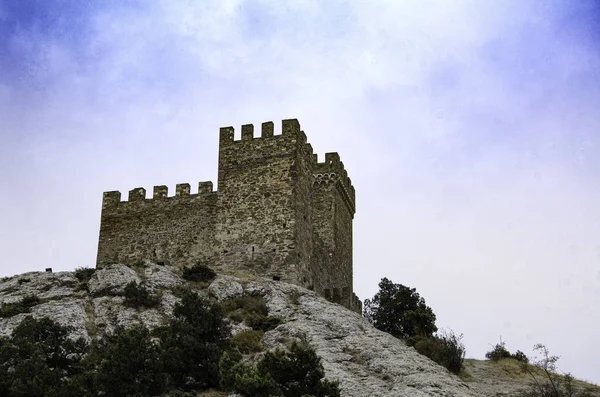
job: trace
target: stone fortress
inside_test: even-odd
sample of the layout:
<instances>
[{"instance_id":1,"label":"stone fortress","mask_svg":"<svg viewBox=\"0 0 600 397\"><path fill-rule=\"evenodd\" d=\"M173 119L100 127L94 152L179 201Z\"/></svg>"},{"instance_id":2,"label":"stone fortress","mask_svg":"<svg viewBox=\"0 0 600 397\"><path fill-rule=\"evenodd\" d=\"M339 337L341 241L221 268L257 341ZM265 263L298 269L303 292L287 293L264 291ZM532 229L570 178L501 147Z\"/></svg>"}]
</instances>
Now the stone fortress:
<instances>
[{"instance_id":1,"label":"stone fortress","mask_svg":"<svg viewBox=\"0 0 600 397\"><path fill-rule=\"evenodd\" d=\"M147 199L144 187L130 190L128 201L121 201L120 191L105 192L103 196L97 267L113 263L130 263L141 260L162 261L181 268L198 262L208 265L220 274L238 274L246 272L298 285L314 291L327 299L360 313L363 305L353 291L352 223L355 212L355 190L337 153L326 153L324 162L318 162L318 158L296 119L283 120L281 134L275 135L273 122L262 123L261 137L255 137L253 125L242 125L241 140L234 140L234 127L220 128L218 172L218 191L213 191L213 182L199 182L197 195L191 193L189 184L177 184L175 196L169 197L167 186L154 186L152 199Z\"/></svg>"}]
</instances>

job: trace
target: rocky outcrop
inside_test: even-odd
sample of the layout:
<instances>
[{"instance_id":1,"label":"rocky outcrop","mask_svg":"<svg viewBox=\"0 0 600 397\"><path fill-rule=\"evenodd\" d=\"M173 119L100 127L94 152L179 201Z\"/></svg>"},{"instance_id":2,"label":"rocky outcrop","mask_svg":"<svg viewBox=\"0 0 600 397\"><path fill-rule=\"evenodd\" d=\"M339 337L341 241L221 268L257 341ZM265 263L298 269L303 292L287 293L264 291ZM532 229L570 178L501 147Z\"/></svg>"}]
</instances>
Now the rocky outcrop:
<instances>
[{"instance_id":1,"label":"rocky outcrop","mask_svg":"<svg viewBox=\"0 0 600 397\"><path fill-rule=\"evenodd\" d=\"M270 316L278 316L285 321L278 327L265 333L262 342L268 348L285 347L286 343L294 339L305 340L315 347L323 362L327 378L339 381L343 396L353 397L400 396L412 397L439 396L496 396L507 395L494 386L499 382L463 382L459 378L390 335L374 328L358 314L326 300L315 293L297 286L267 279L241 280L221 275L206 288L195 286L198 293L220 300L229 299L244 294L265 296ZM120 325L125 327L141 323L152 329L168 320L177 301L177 288L185 283L174 268L152 264L133 269L122 265L114 265L95 271L86 287L71 272L51 273L27 273L0 281L0 304L16 302L28 295L37 295L43 301L29 310L34 317L49 317L63 325L73 327L72 338L83 337L88 340L100 338ZM123 306L123 288L131 281L142 283L154 294L160 297L160 304L152 309L134 309ZM0 335L7 336L29 314L18 314L7 318L0 318ZM234 332L243 329L243 325L233 326ZM520 389L516 385L510 392Z\"/></svg>"}]
</instances>

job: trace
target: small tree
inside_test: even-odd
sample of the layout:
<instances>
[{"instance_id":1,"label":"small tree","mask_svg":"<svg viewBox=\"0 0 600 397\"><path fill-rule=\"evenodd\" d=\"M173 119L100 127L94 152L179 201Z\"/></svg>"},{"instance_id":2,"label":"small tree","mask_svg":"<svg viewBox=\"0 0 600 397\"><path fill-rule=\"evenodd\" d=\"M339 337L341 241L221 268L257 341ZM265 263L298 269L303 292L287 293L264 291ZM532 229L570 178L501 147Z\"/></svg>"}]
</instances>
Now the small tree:
<instances>
[{"instance_id":1,"label":"small tree","mask_svg":"<svg viewBox=\"0 0 600 397\"><path fill-rule=\"evenodd\" d=\"M165 390L166 380L161 360L161 351L158 345L153 342L147 328L142 325L136 325L130 328L126 329L120 327L116 329L114 333L105 337L98 345L98 388L106 397L130 396L155 396L160 394Z\"/></svg>"},{"instance_id":2,"label":"small tree","mask_svg":"<svg viewBox=\"0 0 600 397\"><path fill-rule=\"evenodd\" d=\"M85 391L76 385L84 371L81 361L88 347L83 339L73 341L67 337L71 330L47 318L38 319L28 316L16 327L10 338L0 338L0 395L5 396L56 397L65 397L75 395L84 395Z\"/></svg>"},{"instance_id":3,"label":"small tree","mask_svg":"<svg viewBox=\"0 0 600 397\"><path fill-rule=\"evenodd\" d=\"M437 330L435 323L436 317L431 308L427 306L424 299L417 293L415 288L410 288L400 284L395 284L387 278L383 278L379 284L380 291L370 300L366 299L364 302L364 317L377 328L390 334L398 338L405 339L415 336L431 337Z\"/></svg>"},{"instance_id":4,"label":"small tree","mask_svg":"<svg viewBox=\"0 0 600 397\"><path fill-rule=\"evenodd\" d=\"M189 389L202 389L219 385L219 360L227 344L227 339L229 335L229 328L226 322L220 305L207 302L196 294L188 290L183 292L181 302L174 307L174 317L169 324L156 330L156 334L160 337L163 350L163 357L165 369L169 374L170 384Z\"/></svg>"}]
</instances>

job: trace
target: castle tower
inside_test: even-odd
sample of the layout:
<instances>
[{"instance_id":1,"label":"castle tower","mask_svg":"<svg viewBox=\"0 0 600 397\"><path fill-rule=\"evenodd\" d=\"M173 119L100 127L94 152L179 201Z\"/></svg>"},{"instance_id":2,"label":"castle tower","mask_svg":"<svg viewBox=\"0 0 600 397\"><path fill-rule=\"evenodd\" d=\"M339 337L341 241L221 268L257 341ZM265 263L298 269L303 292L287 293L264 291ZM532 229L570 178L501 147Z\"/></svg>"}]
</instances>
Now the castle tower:
<instances>
[{"instance_id":1,"label":"castle tower","mask_svg":"<svg viewBox=\"0 0 600 397\"><path fill-rule=\"evenodd\" d=\"M248 273L296 284L315 291L330 300L360 312L361 302L353 293L352 248L352 224L355 211L355 192L338 153L327 153L323 163L319 163L297 119L283 120L281 134L275 135L273 122L262 123L260 136L255 136L253 125L242 125L241 140L235 140L233 127L221 127L219 141L218 190L214 192L212 182L199 182L197 193L193 193L188 183L177 184L175 195L170 197L166 186L154 186L153 198L147 198L144 187L130 190L128 201L121 201L121 192L104 192L97 262L97 268L112 263L132 264L145 259L183 267L199 262L214 268L218 273L231 274Z\"/></svg>"},{"instance_id":2,"label":"castle tower","mask_svg":"<svg viewBox=\"0 0 600 397\"><path fill-rule=\"evenodd\" d=\"M325 162L315 164L313 171L312 206L313 216L312 228L314 235L314 240L319 246L315 247L315 251L324 251L317 256L326 259L325 270L316 278L320 281L316 289L320 293L332 301L346 305L352 304L353 298L352 225L355 212L355 193L353 187L338 153L326 153ZM322 266L315 266L315 271L319 270Z\"/></svg>"},{"instance_id":3,"label":"castle tower","mask_svg":"<svg viewBox=\"0 0 600 397\"><path fill-rule=\"evenodd\" d=\"M242 126L241 140L234 141L234 127L221 128L219 146L218 187L218 217L215 237L219 242L219 252L216 260L219 266L228 269L247 269L260 275L298 284L308 287L311 283L309 267L312 238L310 226L310 193L311 179L310 164L312 153L305 154L306 138L297 120L283 120L281 135L275 135L273 122L262 123L261 136L255 138L252 124Z\"/></svg>"}]
</instances>

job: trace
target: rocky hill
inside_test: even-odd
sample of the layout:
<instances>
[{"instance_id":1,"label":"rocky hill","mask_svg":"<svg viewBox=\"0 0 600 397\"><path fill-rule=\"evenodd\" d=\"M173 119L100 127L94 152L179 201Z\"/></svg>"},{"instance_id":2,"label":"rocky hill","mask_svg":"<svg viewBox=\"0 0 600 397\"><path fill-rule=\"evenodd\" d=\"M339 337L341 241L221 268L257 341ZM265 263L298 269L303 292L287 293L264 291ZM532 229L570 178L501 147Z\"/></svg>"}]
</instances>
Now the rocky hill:
<instances>
[{"instance_id":1,"label":"rocky hill","mask_svg":"<svg viewBox=\"0 0 600 397\"><path fill-rule=\"evenodd\" d=\"M218 276L211 284L189 283L183 280L177 270L168 266L148 263L136 266L113 265L94 272L88 280L78 278L74 272L43 272L27 273L3 279L0 283L0 304L17 303L24 297L34 295L42 300L30 309L30 316L51 318L61 324L73 327L72 337L82 337L90 341L114 330L118 325L129 326L142 323L151 328L161 325L170 317L177 301L177 289L186 284L199 293L222 301L246 294L259 295L265 298L270 315L282 318L285 322L263 335L262 342L267 349L282 347L287 340L300 339L308 341L322 358L327 379L339 380L343 396L353 397L374 396L514 396L529 384L526 378L508 371L497 364L472 360L466 362L467 375L461 379L388 334L375 329L359 315L339 305L331 303L312 292L290 284L248 276L242 277ZM144 284L160 297L160 305L150 309L135 309L124 306L123 289L132 281ZM7 336L29 314L21 313L0 319L0 335ZM244 325L233 325L233 333L243 330Z\"/></svg>"}]
</instances>

